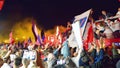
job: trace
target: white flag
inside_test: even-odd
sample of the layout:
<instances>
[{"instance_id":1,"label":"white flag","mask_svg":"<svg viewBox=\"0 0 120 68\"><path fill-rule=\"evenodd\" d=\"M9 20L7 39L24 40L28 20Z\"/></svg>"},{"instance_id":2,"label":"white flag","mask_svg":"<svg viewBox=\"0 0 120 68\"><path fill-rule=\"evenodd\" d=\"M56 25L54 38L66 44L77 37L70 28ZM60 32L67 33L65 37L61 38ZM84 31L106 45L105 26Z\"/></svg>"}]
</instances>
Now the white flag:
<instances>
[{"instance_id":1,"label":"white flag","mask_svg":"<svg viewBox=\"0 0 120 68\"><path fill-rule=\"evenodd\" d=\"M83 36L85 28L89 15L91 11L91 9L79 15L75 16L75 20L74 21L75 23L78 22L80 23L79 28L80 26L82 36Z\"/></svg>"},{"instance_id":2,"label":"white flag","mask_svg":"<svg viewBox=\"0 0 120 68\"><path fill-rule=\"evenodd\" d=\"M79 48L83 48L82 37L83 36L86 24L91 10L89 10L80 15L75 16L75 19L73 24L72 25L74 34L79 47Z\"/></svg>"}]
</instances>

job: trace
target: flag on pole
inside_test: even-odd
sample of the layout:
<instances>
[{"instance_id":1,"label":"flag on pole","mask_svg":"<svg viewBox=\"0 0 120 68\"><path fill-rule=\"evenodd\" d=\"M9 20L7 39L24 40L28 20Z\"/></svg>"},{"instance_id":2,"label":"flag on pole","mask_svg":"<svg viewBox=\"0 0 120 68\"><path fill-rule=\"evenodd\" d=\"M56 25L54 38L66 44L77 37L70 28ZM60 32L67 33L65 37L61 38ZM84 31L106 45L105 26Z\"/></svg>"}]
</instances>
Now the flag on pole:
<instances>
[{"instance_id":1,"label":"flag on pole","mask_svg":"<svg viewBox=\"0 0 120 68\"><path fill-rule=\"evenodd\" d=\"M72 23L73 30L76 40L78 44L79 49L80 48L83 48L83 44L82 39L84 32L87 21L90 13L91 9L87 11L82 14L75 16L75 19L73 25Z\"/></svg>"},{"instance_id":2,"label":"flag on pole","mask_svg":"<svg viewBox=\"0 0 120 68\"><path fill-rule=\"evenodd\" d=\"M14 42L13 35L11 31L9 35L9 40L10 44L13 44Z\"/></svg>"},{"instance_id":3,"label":"flag on pole","mask_svg":"<svg viewBox=\"0 0 120 68\"><path fill-rule=\"evenodd\" d=\"M35 41L37 44L41 44L41 40L39 35L38 32L36 25L32 19L32 31L34 35L35 39Z\"/></svg>"},{"instance_id":4,"label":"flag on pole","mask_svg":"<svg viewBox=\"0 0 120 68\"><path fill-rule=\"evenodd\" d=\"M75 18L74 22L79 22L80 23L79 26L81 31L81 35L83 38L84 32L88 18L91 11L91 9L79 15L75 16Z\"/></svg>"},{"instance_id":5,"label":"flag on pole","mask_svg":"<svg viewBox=\"0 0 120 68\"><path fill-rule=\"evenodd\" d=\"M57 25L56 31L56 35L58 38L59 32L59 27Z\"/></svg>"},{"instance_id":6,"label":"flag on pole","mask_svg":"<svg viewBox=\"0 0 120 68\"><path fill-rule=\"evenodd\" d=\"M38 32L36 27L35 22L34 24L32 20L32 31L34 35L35 39L36 42L37 40Z\"/></svg>"}]
</instances>

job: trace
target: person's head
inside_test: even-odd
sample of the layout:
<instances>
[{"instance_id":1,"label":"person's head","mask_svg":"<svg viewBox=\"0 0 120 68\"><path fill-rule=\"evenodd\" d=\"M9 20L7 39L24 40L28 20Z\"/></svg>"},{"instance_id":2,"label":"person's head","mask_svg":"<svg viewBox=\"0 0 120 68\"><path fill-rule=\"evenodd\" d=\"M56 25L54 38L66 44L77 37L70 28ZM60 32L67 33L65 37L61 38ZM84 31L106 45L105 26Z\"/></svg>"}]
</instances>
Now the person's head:
<instances>
[{"instance_id":1,"label":"person's head","mask_svg":"<svg viewBox=\"0 0 120 68\"><path fill-rule=\"evenodd\" d=\"M33 50L34 48L34 46L33 48L34 44L30 44L28 47L28 50Z\"/></svg>"},{"instance_id":2,"label":"person's head","mask_svg":"<svg viewBox=\"0 0 120 68\"><path fill-rule=\"evenodd\" d=\"M76 52L77 48L78 47L74 47L73 50L73 52Z\"/></svg>"},{"instance_id":3,"label":"person's head","mask_svg":"<svg viewBox=\"0 0 120 68\"><path fill-rule=\"evenodd\" d=\"M106 21L109 23L112 21L109 19Z\"/></svg>"},{"instance_id":4,"label":"person's head","mask_svg":"<svg viewBox=\"0 0 120 68\"><path fill-rule=\"evenodd\" d=\"M120 7L119 6L118 11L120 11Z\"/></svg>"},{"instance_id":5,"label":"person's head","mask_svg":"<svg viewBox=\"0 0 120 68\"><path fill-rule=\"evenodd\" d=\"M20 66L21 64L22 59L19 57L17 57L14 61L14 65L16 66Z\"/></svg>"},{"instance_id":6,"label":"person's head","mask_svg":"<svg viewBox=\"0 0 120 68\"><path fill-rule=\"evenodd\" d=\"M106 15L106 11L102 10L101 14L102 13L104 15Z\"/></svg>"},{"instance_id":7,"label":"person's head","mask_svg":"<svg viewBox=\"0 0 120 68\"><path fill-rule=\"evenodd\" d=\"M53 53L53 49L51 48L49 48L48 51L48 53Z\"/></svg>"},{"instance_id":8,"label":"person's head","mask_svg":"<svg viewBox=\"0 0 120 68\"><path fill-rule=\"evenodd\" d=\"M26 66L30 65L29 64L29 60L25 58L23 59L22 60L22 64Z\"/></svg>"},{"instance_id":9,"label":"person's head","mask_svg":"<svg viewBox=\"0 0 120 68\"><path fill-rule=\"evenodd\" d=\"M59 59L64 59L64 57L61 53L59 56Z\"/></svg>"}]
</instances>

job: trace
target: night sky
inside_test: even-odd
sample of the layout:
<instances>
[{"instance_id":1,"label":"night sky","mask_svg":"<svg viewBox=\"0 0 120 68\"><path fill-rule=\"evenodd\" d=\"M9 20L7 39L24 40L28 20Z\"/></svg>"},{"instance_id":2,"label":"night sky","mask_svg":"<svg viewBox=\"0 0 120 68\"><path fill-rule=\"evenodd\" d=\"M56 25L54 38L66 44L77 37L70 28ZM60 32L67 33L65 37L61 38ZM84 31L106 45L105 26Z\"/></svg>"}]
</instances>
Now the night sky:
<instances>
[{"instance_id":1,"label":"night sky","mask_svg":"<svg viewBox=\"0 0 120 68\"><path fill-rule=\"evenodd\" d=\"M114 14L117 12L117 8L120 7L120 2L117 0L5 0L5 1L2 11L0 11L0 23L1 21L5 21L4 23L8 24L9 27L11 27L15 24L14 23L28 17L34 17L32 18L36 19L38 26L41 26L47 29L53 28L56 25L63 25L65 26L68 21L72 22L74 18L74 16L78 15L82 13L91 8L93 9L94 13L94 15L93 15L95 19L97 19L101 12L101 10L106 10L106 11L111 13ZM0 28L4 27L1 24ZM7 26L6 27L7 29Z\"/></svg>"}]
</instances>

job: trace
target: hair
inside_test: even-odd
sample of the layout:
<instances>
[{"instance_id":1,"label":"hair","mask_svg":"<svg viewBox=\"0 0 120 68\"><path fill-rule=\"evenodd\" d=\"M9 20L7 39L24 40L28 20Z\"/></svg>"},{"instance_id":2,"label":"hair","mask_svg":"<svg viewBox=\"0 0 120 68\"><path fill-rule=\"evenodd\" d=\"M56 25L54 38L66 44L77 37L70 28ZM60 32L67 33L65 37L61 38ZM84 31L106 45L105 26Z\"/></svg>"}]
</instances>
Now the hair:
<instances>
[{"instance_id":1,"label":"hair","mask_svg":"<svg viewBox=\"0 0 120 68\"><path fill-rule=\"evenodd\" d=\"M25 58L23 59L22 60L22 64L28 65L29 64L29 60Z\"/></svg>"},{"instance_id":2,"label":"hair","mask_svg":"<svg viewBox=\"0 0 120 68\"><path fill-rule=\"evenodd\" d=\"M4 62L3 61L0 57L0 68L2 66Z\"/></svg>"},{"instance_id":3,"label":"hair","mask_svg":"<svg viewBox=\"0 0 120 68\"><path fill-rule=\"evenodd\" d=\"M74 47L73 50L73 52L76 52L77 48L78 47Z\"/></svg>"},{"instance_id":4,"label":"hair","mask_svg":"<svg viewBox=\"0 0 120 68\"><path fill-rule=\"evenodd\" d=\"M50 47L48 50L49 53L52 53L53 51Z\"/></svg>"},{"instance_id":5,"label":"hair","mask_svg":"<svg viewBox=\"0 0 120 68\"><path fill-rule=\"evenodd\" d=\"M15 60L15 65L18 66L21 64L22 59L19 57L18 56Z\"/></svg>"},{"instance_id":6,"label":"hair","mask_svg":"<svg viewBox=\"0 0 120 68\"><path fill-rule=\"evenodd\" d=\"M39 46L35 44L34 49L36 50L38 47Z\"/></svg>"}]
</instances>

